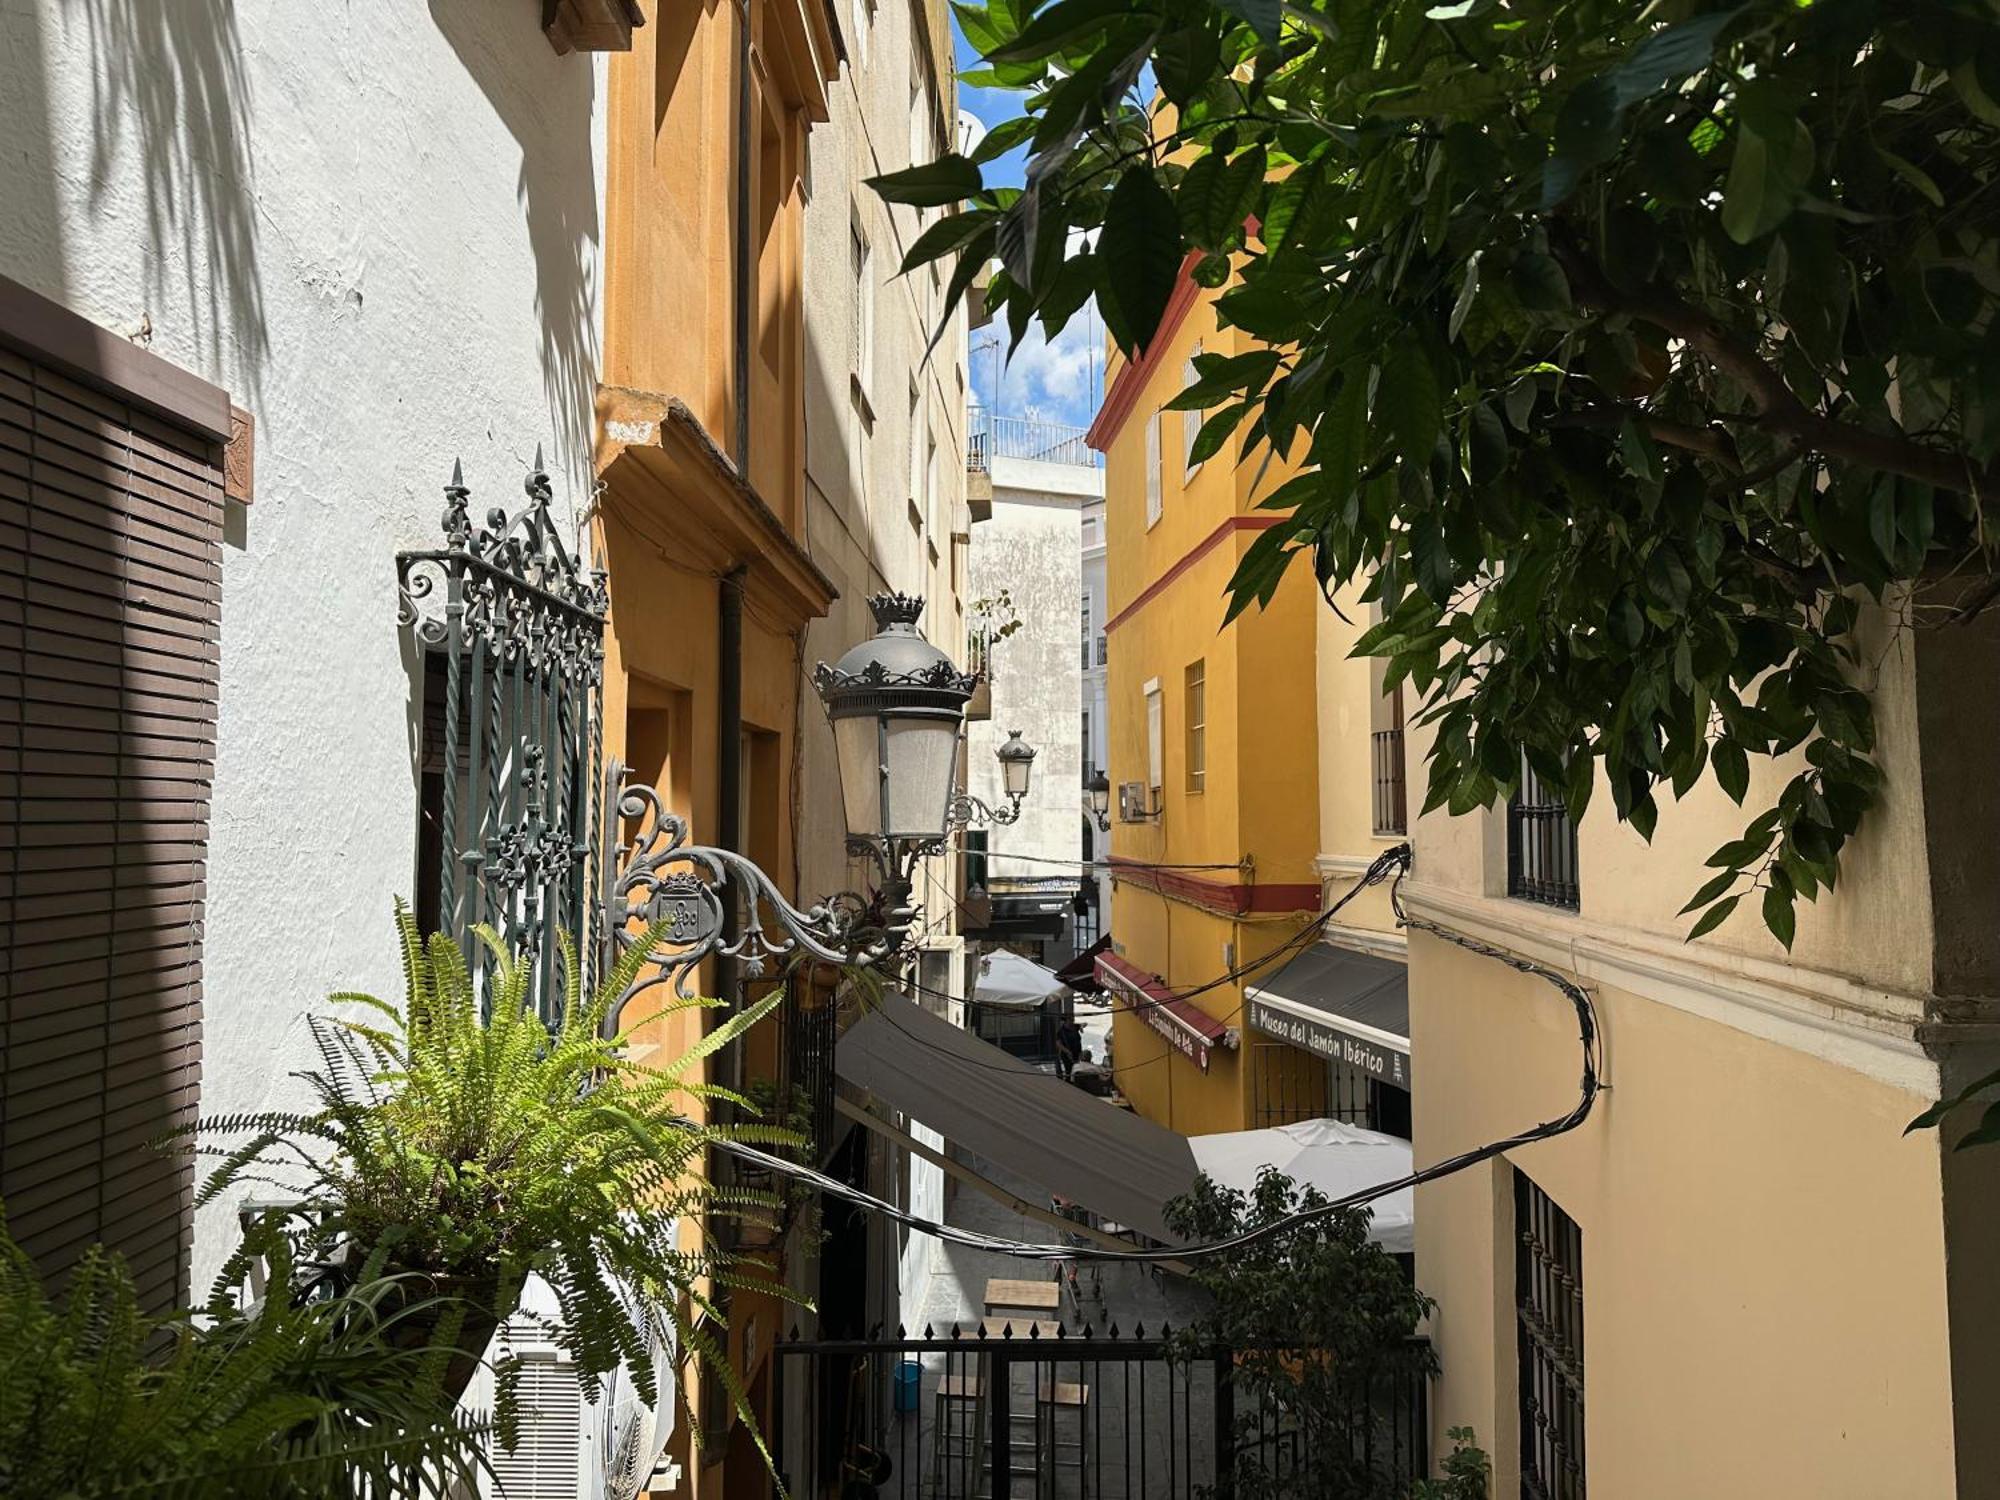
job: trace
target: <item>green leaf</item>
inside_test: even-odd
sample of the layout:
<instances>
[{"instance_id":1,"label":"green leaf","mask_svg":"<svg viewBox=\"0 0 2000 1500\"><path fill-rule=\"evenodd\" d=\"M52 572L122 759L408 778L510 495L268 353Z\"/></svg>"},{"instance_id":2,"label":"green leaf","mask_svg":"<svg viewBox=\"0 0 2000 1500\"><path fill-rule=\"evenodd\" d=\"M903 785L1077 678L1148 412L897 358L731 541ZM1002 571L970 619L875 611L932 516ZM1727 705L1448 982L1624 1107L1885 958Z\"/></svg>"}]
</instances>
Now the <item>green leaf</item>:
<instances>
[{"instance_id":1,"label":"green leaf","mask_svg":"<svg viewBox=\"0 0 2000 1500\"><path fill-rule=\"evenodd\" d=\"M1038 122L1031 116L1018 116L1000 122L989 129L969 158L974 164L984 164L1029 141L1035 134Z\"/></svg>"},{"instance_id":2,"label":"green leaf","mask_svg":"<svg viewBox=\"0 0 2000 1500\"><path fill-rule=\"evenodd\" d=\"M1711 750L1710 763L1714 770L1718 784L1736 805L1741 805L1748 789L1749 771L1747 753L1740 742L1728 736L1722 736L1716 740Z\"/></svg>"},{"instance_id":3,"label":"green leaf","mask_svg":"<svg viewBox=\"0 0 2000 1500\"><path fill-rule=\"evenodd\" d=\"M1482 251L1475 251L1467 258L1459 292L1450 314L1447 326L1447 339L1452 342L1457 340L1476 297L1479 279L1479 265Z\"/></svg>"},{"instance_id":4,"label":"green leaf","mask_svg":"<svg viewBox=\"0 0 2000 1500\"><path fill-rule=\"evenodd\" d=\"M979 167L963 156L948 154L933 162L914 165L903 170L867 179L867 185L886 201L922 207L949 206L972 196L982 189L982 177Z\"/></svg>"},{"instance_id":5,"label":"green leaf","mask_svg":"<svg viewBox=\"0 0 2000 1500\"><path fill-rule=\"evenodd\" d=\"M1108 21L1130 13L1129 0L1060 0L1055 4L1040 12L1015 38L985 54L988 63L1028 62L1047 57L1082 35L1102 29Z\"/></svg>"},{"instance_id":6,"label":"green leaf","mask_svg":"<svg viewBox=\"0 0 2000 1500\"><path fill-rule=\"evenodd\" d=\"M929 227L911 246L905 256L900 269L904 274L962 248L995 224L997 216L992 210L976 210L944 217Z\"/></svg>"},{"instance_id":7,"label":"green leaf","mask_svg":"<svg viewBox=\"0 0 2000 1500\"><path fill-rule=\"evenodd\" d=\"M1155 76L1166 98L1179 107L1188 104L1216 73L1220 59L1219 41L1205 26L1192 25L1163 36L1155 48L1153 58Z\"/></svg>"},{"instance_id":8,"label":"green leaf","mask_svg":"<svg viewBox=\"0 0 2000 1500\"><path fill-rule=\"evenodd\" d=\"M1739 870L1762 857L1768 849L1768 839L1745 837L1727 843L1712 854L1705 863L1711 868L1729 868Z\"/></svg>"},{"instance_id":9,"label":"green leaf","mask_svg":"<svg viewBox=\"0 0 2000 1500\"><path fill-rule=\"evenodd\" d=\"M1405 462L1419 469L1429 464L1442 422L1441 396L1437 378L1421 342L1413 338L1403 339L1384 370L1375 405L1376 418L1395 442Z\"/></svg>"},{"instance_id":10,"label":"green leaf","mask_svg":"<svg viewBox=\"0 0 2000 1500\"><path fill-rule=\"evenodd\" d=\"M1172 292L1183 256L1180 228L1173 201L1149 167L1135 164L1124 171L1111 193L1097 247L1098 257L1106 266L1116 268L1115 275L1107 275L1100 289L1100 304L1107 327L1129 357L1153 338Z\"/></svg>"},{"instance_id":11,"label":"green leaf","mask_svg":"<svg viewBox=\"0 0 2000 1500\"><path fill-rule=\"evenodd\" d=\"M1739 894L1729 896L1708 909L1698 920L1688 934L1686 941L1691 942L1714 930L1731 915L1741 898Z\"/></svg>"},{"instance_id":12,"label":"green leaf","mask_svg":"<svg viewBox=\"0 0 2000 1500\"><path fill-rule=\"evenodd\" d=\"M1254 403L1245 401L1225 407L1204 421L1188 454L1188 466L1199 465L1217 453L1234 430L1253 409Z\"/></svg>"},{"instance_id":13,"label":"green leaf","mask_svg":"<svg viewBox=\"0 0 2000 1500\"><path fill-rule=\"evenodd\" d=\"M1777 91L1752 82L1740 91L1734 154L1724 193L1720 219L1727 234L1739 244L1747 244L1771 232L1791 214L1811 181L1815 165L1813 139L1789 101Z\"/></svg>"},{"instance_id":14,"label":"green leaf","mask_svg":"<svg viewBox=\"0 0 2000 1500\"><path fill-rule=\"evenodd\" d=\"M1708 904L1719 897L1741 878L1741 872L1733 868L1722 871L1706 882L1680 910L1679 915L1684 915Z\"/></svg>"},{"instance_id":15,"label":"green leaf","mask_svg":"<svg viewBox=\"0 0 2000 1500\"><path fill-rule=\"evenodd\" d=\"M1276 43L1279 39L1282 10L1281 0L1216 0L1220 7L1239 16L1249 23L1261 41L1268 45Z\"/></svg>"},{"instance_id":16,"label":"green leaf","mask_svg":"<svg viewBox=\"0 0 2000 1500\"><path fill-rule=\"evenodd\" d=\"M1878 156L1890 166L1894 172L1937 207L1943 207L1945 202L1944 195L1935 180L1918 165L1878 144L1875 149Z\"/></svg>"},{"instance_id":17,"label":"green leaf","mask_svg":"<svg viewBox=\"0 0 2000 1500\"><path fill-rule=\"evenodd\" d=\"M1775 884L1766 888L1762 901L1762 913L1766 925L1789 953L1793 943L1796 918L1792 897L1788 892L1782 891Z\"/></svg>"}]
</instances>

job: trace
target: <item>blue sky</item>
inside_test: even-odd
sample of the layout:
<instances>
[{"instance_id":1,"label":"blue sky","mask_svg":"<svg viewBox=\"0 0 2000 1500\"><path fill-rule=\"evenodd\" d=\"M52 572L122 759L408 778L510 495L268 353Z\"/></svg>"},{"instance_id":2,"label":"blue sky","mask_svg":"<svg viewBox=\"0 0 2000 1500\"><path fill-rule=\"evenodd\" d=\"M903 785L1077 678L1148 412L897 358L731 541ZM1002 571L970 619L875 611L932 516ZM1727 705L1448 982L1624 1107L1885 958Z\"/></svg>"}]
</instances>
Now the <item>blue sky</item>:
<instances>
[{"instance_id":1,"label":"blue sky","mask_svg":"<svg viewBox=\"0 0 2000 1500\"><path fill-rule=\"evenodd\" d=\"M1001 415L1033 418L1087 427L1099 406L1101 388L1104 334L1093 302L1078 312L1053 342L1044 340L1039 327L1031 327L1020 346L1008 357L1006 328L1001 320L972 332L970 379L980 400ZM958 106L989 127L1021 112L1022 93L958 85ZM1026 149L1018 148L983 168L986 182L1001 185L1020 185L1025 168ZM955 16L953 30L958 68L976 67L979 57L960 34Z\"/></svg>"}]
</instances>

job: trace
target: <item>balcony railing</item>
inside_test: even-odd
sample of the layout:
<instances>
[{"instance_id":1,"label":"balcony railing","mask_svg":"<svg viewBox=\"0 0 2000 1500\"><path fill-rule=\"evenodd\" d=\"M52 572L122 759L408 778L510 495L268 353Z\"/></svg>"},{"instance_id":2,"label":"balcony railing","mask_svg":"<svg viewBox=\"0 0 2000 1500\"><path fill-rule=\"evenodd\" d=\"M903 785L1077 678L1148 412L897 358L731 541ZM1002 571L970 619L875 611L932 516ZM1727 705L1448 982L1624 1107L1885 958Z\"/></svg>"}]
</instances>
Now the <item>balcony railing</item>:
<instances>
[{"instance_id":1,"label":"balcony railing","mask_svg":"<svg viewBox=\"0 0 2000 1500\"><path fill-rule=\"evenodd\" d=\"M1086 444L1087 428L1032 418L997 416L981 405L969 405L967 412L967 468L969 472L989 472L994 458L1015 459L1101 469L1104 457Z\"/></svg>"},{"instance_id":2,"label":"balcony railing","mask_svg":"<svg viewBox=\"0 0 2000 1500\"><path fill-rule=\"evenodd\" d=\"M1400 727L1373 732L1372 737L1373 832L1378 835L1407 835L1407 806L1404 761L1404 732Z\"/></svg>"}]
</instances>

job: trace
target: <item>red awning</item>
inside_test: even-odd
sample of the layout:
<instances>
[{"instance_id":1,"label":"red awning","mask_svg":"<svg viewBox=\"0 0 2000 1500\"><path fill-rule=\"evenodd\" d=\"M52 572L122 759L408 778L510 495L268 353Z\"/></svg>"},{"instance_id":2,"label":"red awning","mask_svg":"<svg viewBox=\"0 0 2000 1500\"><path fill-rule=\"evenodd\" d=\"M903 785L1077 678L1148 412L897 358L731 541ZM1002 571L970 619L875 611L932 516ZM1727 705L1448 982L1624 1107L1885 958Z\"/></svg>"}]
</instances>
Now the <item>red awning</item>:
<instances>
[{"instance_id":1,"label":"red awning","mask_svg":"<svg viewBox=\"0 0 2000 1500\"><path fill-rule=\"evenodd\" d=\"M1236 1031L1189 1001L1173 995L1156 975L1149 975L1118 955L1109 951L1099 954L1096 960L1098 979L1128 1002L1129 1008L1185 1056L1206 1072L1211 1048L1219 1046L1233 1049L1237 1044Z\"/></svg>"}]
</instances>

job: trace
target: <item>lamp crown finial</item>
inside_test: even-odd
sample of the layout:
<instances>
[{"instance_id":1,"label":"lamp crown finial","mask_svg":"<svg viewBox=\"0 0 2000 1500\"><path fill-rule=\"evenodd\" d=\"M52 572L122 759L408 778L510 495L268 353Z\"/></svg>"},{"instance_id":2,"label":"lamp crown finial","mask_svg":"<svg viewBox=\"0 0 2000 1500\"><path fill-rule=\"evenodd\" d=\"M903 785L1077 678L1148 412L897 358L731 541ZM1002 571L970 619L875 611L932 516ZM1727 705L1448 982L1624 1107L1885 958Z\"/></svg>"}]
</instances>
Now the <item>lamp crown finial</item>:
<instances>
[{"instance_id":1,"label":"lamp crown finial","mask_svg":"<svg viewBox=\"0 0 2000 1500\"><path fill-rule=\"evenodd\" d=\"M886 629L893 625L915 626L923 612L925 600L921 597L894 592L872 595L867 601L878 630Z\"/></svg>"}]
</instances>

